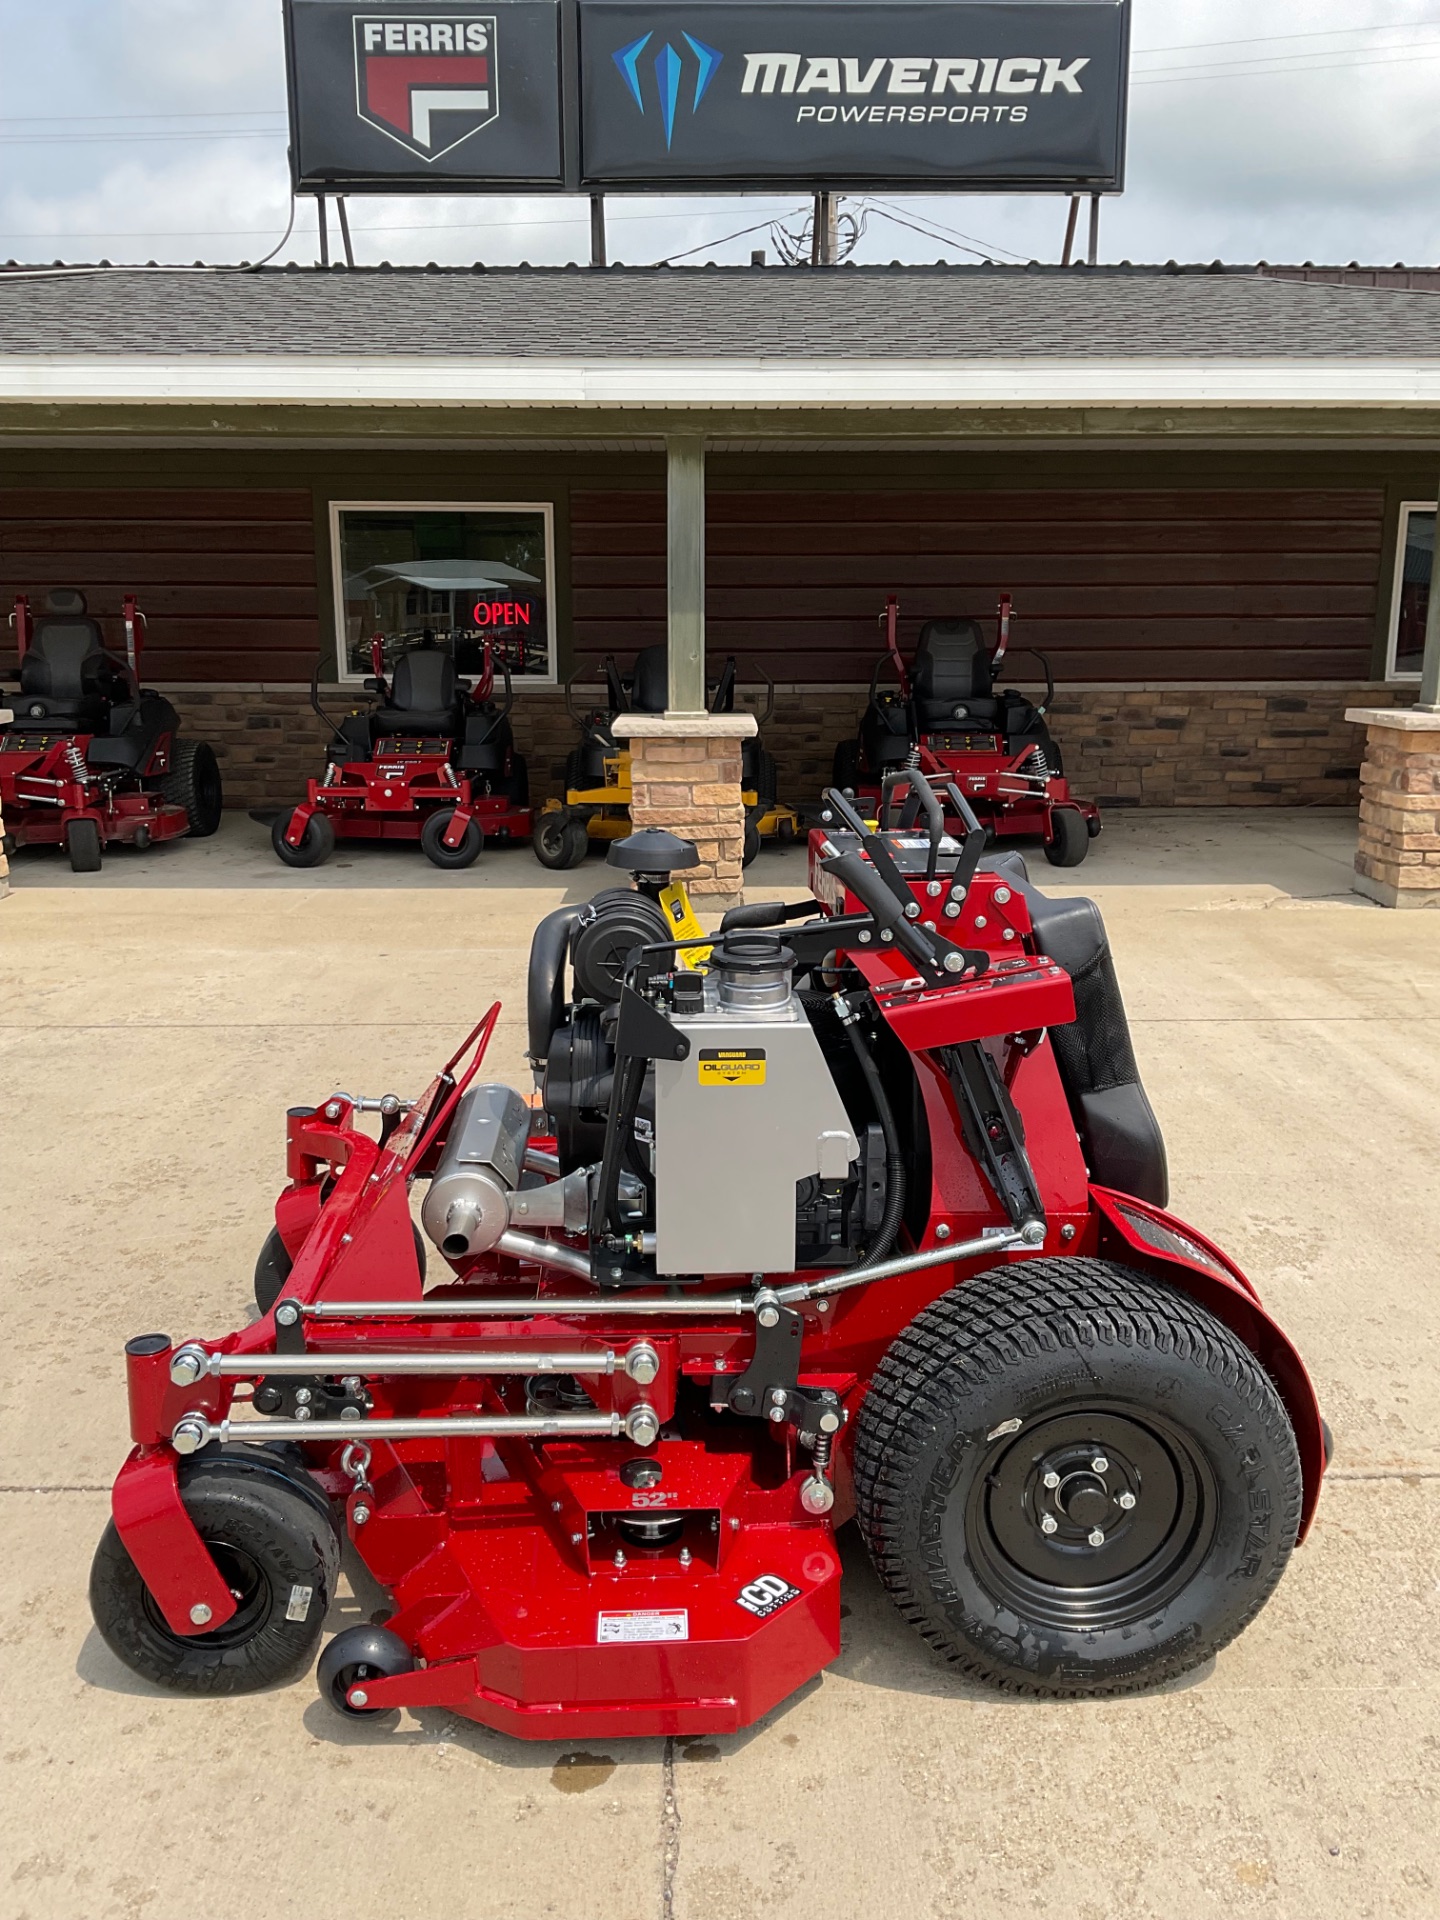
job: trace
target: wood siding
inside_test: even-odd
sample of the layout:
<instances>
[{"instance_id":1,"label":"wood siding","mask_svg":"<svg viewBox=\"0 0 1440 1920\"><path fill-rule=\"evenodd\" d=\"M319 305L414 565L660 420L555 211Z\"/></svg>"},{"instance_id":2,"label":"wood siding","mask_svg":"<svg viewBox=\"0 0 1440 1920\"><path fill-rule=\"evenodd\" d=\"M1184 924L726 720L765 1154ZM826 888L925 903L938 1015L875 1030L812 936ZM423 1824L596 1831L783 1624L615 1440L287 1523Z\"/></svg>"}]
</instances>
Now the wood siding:
<instances>
[{"instance_id":1,"label":"wood siding","mask_svg":"<svg viewBox=\"0 0 1440 1920\"><path fill-rule=\"evenodd\" d=\"M775 679L817 683L867 679L880 641L877 619L891 590L901 597L902 639L908 647L922 618L970 615L989 623L1002 590L1015 596L1014 648L1033 645L1050 655L1059 682L1366 678L1369 670L1380 580L1385 495L1381 490L1268 489L936 492L711 491L707 535L707 634L709 653L761 662ZM576 491L571 502L573 621L576 653L629 652L664 638L665 522L662 492Z\"/></svg>"},{"instance_id":2,"label":"wood siding","mask_svg":"<svg viewBox=\"0 0 1440 1920\"><path fill-rule=\"evenodd\" d=\"M313 497L309 489L117 489L101 491L0 490L0 575L6 597L26 591L37 613L52 586L80 587L114 647L123 647L121 607L124 593L134 592L148 621L143 673L148 682L308 681L319 646Z\"/></svg>"}]
</instances>

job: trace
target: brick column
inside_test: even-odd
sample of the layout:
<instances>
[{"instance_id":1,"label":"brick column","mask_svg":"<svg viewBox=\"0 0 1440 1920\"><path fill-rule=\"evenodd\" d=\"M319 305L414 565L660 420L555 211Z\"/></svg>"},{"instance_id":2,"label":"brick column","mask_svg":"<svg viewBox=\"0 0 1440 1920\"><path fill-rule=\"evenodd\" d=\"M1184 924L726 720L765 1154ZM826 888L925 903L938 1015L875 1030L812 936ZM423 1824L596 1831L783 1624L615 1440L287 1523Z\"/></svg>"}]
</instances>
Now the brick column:
<instances>
[{"instance_id":1,"label":"brick column","mask_svg":"<svg viewBox=\"0 0 1440 1920\"><path fill-rule=\"evenodd\" d=\"M632 821L635 828L664 828L697 843L701 863L683 876L694 899L710 908L728 907L741 900L744 811L741 796L741 742L756 733L756 718L747 712L713 715L619 715L614 724L615 735L629 745L631 755Z\"/></svg>"},{"instance_id":2,"label":"brick column","mask_svg":"<svg viewBox=\"0 0 1440 1920\"><path fill-rule=\"evenodd\" d=\"M1360 778L1360 821L1353 890L1389 907L1440 907L1440 712L1407 708L1348 708L1346 720L1367 726L1367 738Z\"/></svg>"}]
</instances>

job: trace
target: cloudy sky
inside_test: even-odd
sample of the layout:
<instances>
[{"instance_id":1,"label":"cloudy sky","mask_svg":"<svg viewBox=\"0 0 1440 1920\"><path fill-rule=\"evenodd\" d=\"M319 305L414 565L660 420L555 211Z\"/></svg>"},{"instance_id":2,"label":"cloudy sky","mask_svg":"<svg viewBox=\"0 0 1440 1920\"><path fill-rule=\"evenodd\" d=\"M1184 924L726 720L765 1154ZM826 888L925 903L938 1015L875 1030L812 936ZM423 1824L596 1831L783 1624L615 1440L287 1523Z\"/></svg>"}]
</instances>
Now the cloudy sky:
<instances>
[{"instance_id":1,"label":"cloudy sky","mask_svg":"<svg viewBox=\"0 0 1440 1920\"><path fill-rule=\"evenodd\" d=\"M1101 258L1437 262L1440 249L1440 0L1136 0L1128 192L1104 206ZM243 260L267 254L283 234L289 209L280 0L0 0L0 260ZM556 262L589 256L584 205L474 197L351 201L358 260ZM1065 203L1049 198L946 196L863 205L857 259L1059 258ZM690 259L745 260L753 246L775 246L763 224L777 217L799 227L798 203L780 198L611 200L610 257L643 264L691 248ZM282 260L316 258L315 209L305 202Z\"/></svg>"}]
</instances>

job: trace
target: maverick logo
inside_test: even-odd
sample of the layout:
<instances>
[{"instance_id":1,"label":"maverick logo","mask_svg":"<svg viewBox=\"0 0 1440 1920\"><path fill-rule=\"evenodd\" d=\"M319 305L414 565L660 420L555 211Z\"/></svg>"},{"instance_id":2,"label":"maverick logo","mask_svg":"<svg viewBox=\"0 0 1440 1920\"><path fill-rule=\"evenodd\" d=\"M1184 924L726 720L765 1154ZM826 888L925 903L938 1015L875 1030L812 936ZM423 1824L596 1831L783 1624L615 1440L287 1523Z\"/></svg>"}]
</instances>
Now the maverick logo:
<instances>
[{"instance_id":1,"label":"maverick logo","mask_svg":"<svg viewBox=\"0 0 1440 1920\"><path fill-rule=\"evenodd\" d=\"M676 37L684 42L692 57L690 61L667 40L656 52L651 63L658 86L658 97L667 150L671 147L677 107L681 96L681 85L687 64L694 64L693 90L689 102L690 112L697 112L724 55L683 30ZM612 59L622 75L639 110L645 114L645 88L639 70L639 62L655 36L653 30L613 53Z\"/></svg>"},{"instance_id":2,"label":"maverick logo","mask_svg":"<svg viewBox=\"0 0 1440 1920\"><path fill-rule=\"evenodd\" d=\"M378 13L353 16L357 111L360 117L428 162L447 154L498 117L495 15L468 12L440 12L423 16Z\"/></svg>"}]
</instances>

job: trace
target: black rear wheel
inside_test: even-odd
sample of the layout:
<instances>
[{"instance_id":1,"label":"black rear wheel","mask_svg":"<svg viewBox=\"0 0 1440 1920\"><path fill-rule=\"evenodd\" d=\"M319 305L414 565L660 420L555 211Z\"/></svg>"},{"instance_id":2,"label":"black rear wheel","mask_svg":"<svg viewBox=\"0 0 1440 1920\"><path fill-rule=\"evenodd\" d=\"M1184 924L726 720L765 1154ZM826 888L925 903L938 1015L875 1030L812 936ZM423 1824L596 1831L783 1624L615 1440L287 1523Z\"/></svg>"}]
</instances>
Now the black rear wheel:
<instances>
[{"instance_id":1,"label":"black rear wheel","mask_svg":"<svg viewBox=\"0 0 1440 1920\"><path fill-rule=\"evenodd\" d=\"M1241 1631L1269 1597L1295 1544L1302 1482L1294 1436L1277 1392L1253 1355L1196 1303L1131 1270L1090 1258L1025 1261L964 1283L919 1314L886 1355L862 1407L856 1438L855 1475L859 1520L884 1584L923 1637L972 1675L1006 1689L1062 1696L1127 1692L1161 1682L1201 1663Z\"/></svg>"},{"instance_id":2,"label":"black rear wheel","mask_svg":"<svg viewBox=\"0 0 1440 1920\"><path fill-rule=\"evenodd\" d=\"M235 1615L213 1632L183 1636L169 1626L131 1559L112 1520L105 1530L91 1567L90 1600L95 1623L109 1647L132 1672L169 1690L191 1694L247 1693L295 1676L313 1657L334 1586L339 1550L334 1529L305 1490L289 1484L281 1463L237 1462L218 1450L214 1459L190 1461L182 1472L182 1502L237 1603Z\"/></svg>"},{"instance_id":3,"label":"black rear wheel","mask_svg":"<svg viewBox=\"0 0 1440 1920\"><path fill-rule=\"evenodd\" d=\"M216 757L209 743L176 739L173 744L170 770L161 780L161 791L165 800L185 809L191 837L209 837L217 831L222 820L223 796L221 777Z\"/></svg>"}]
</instances>

